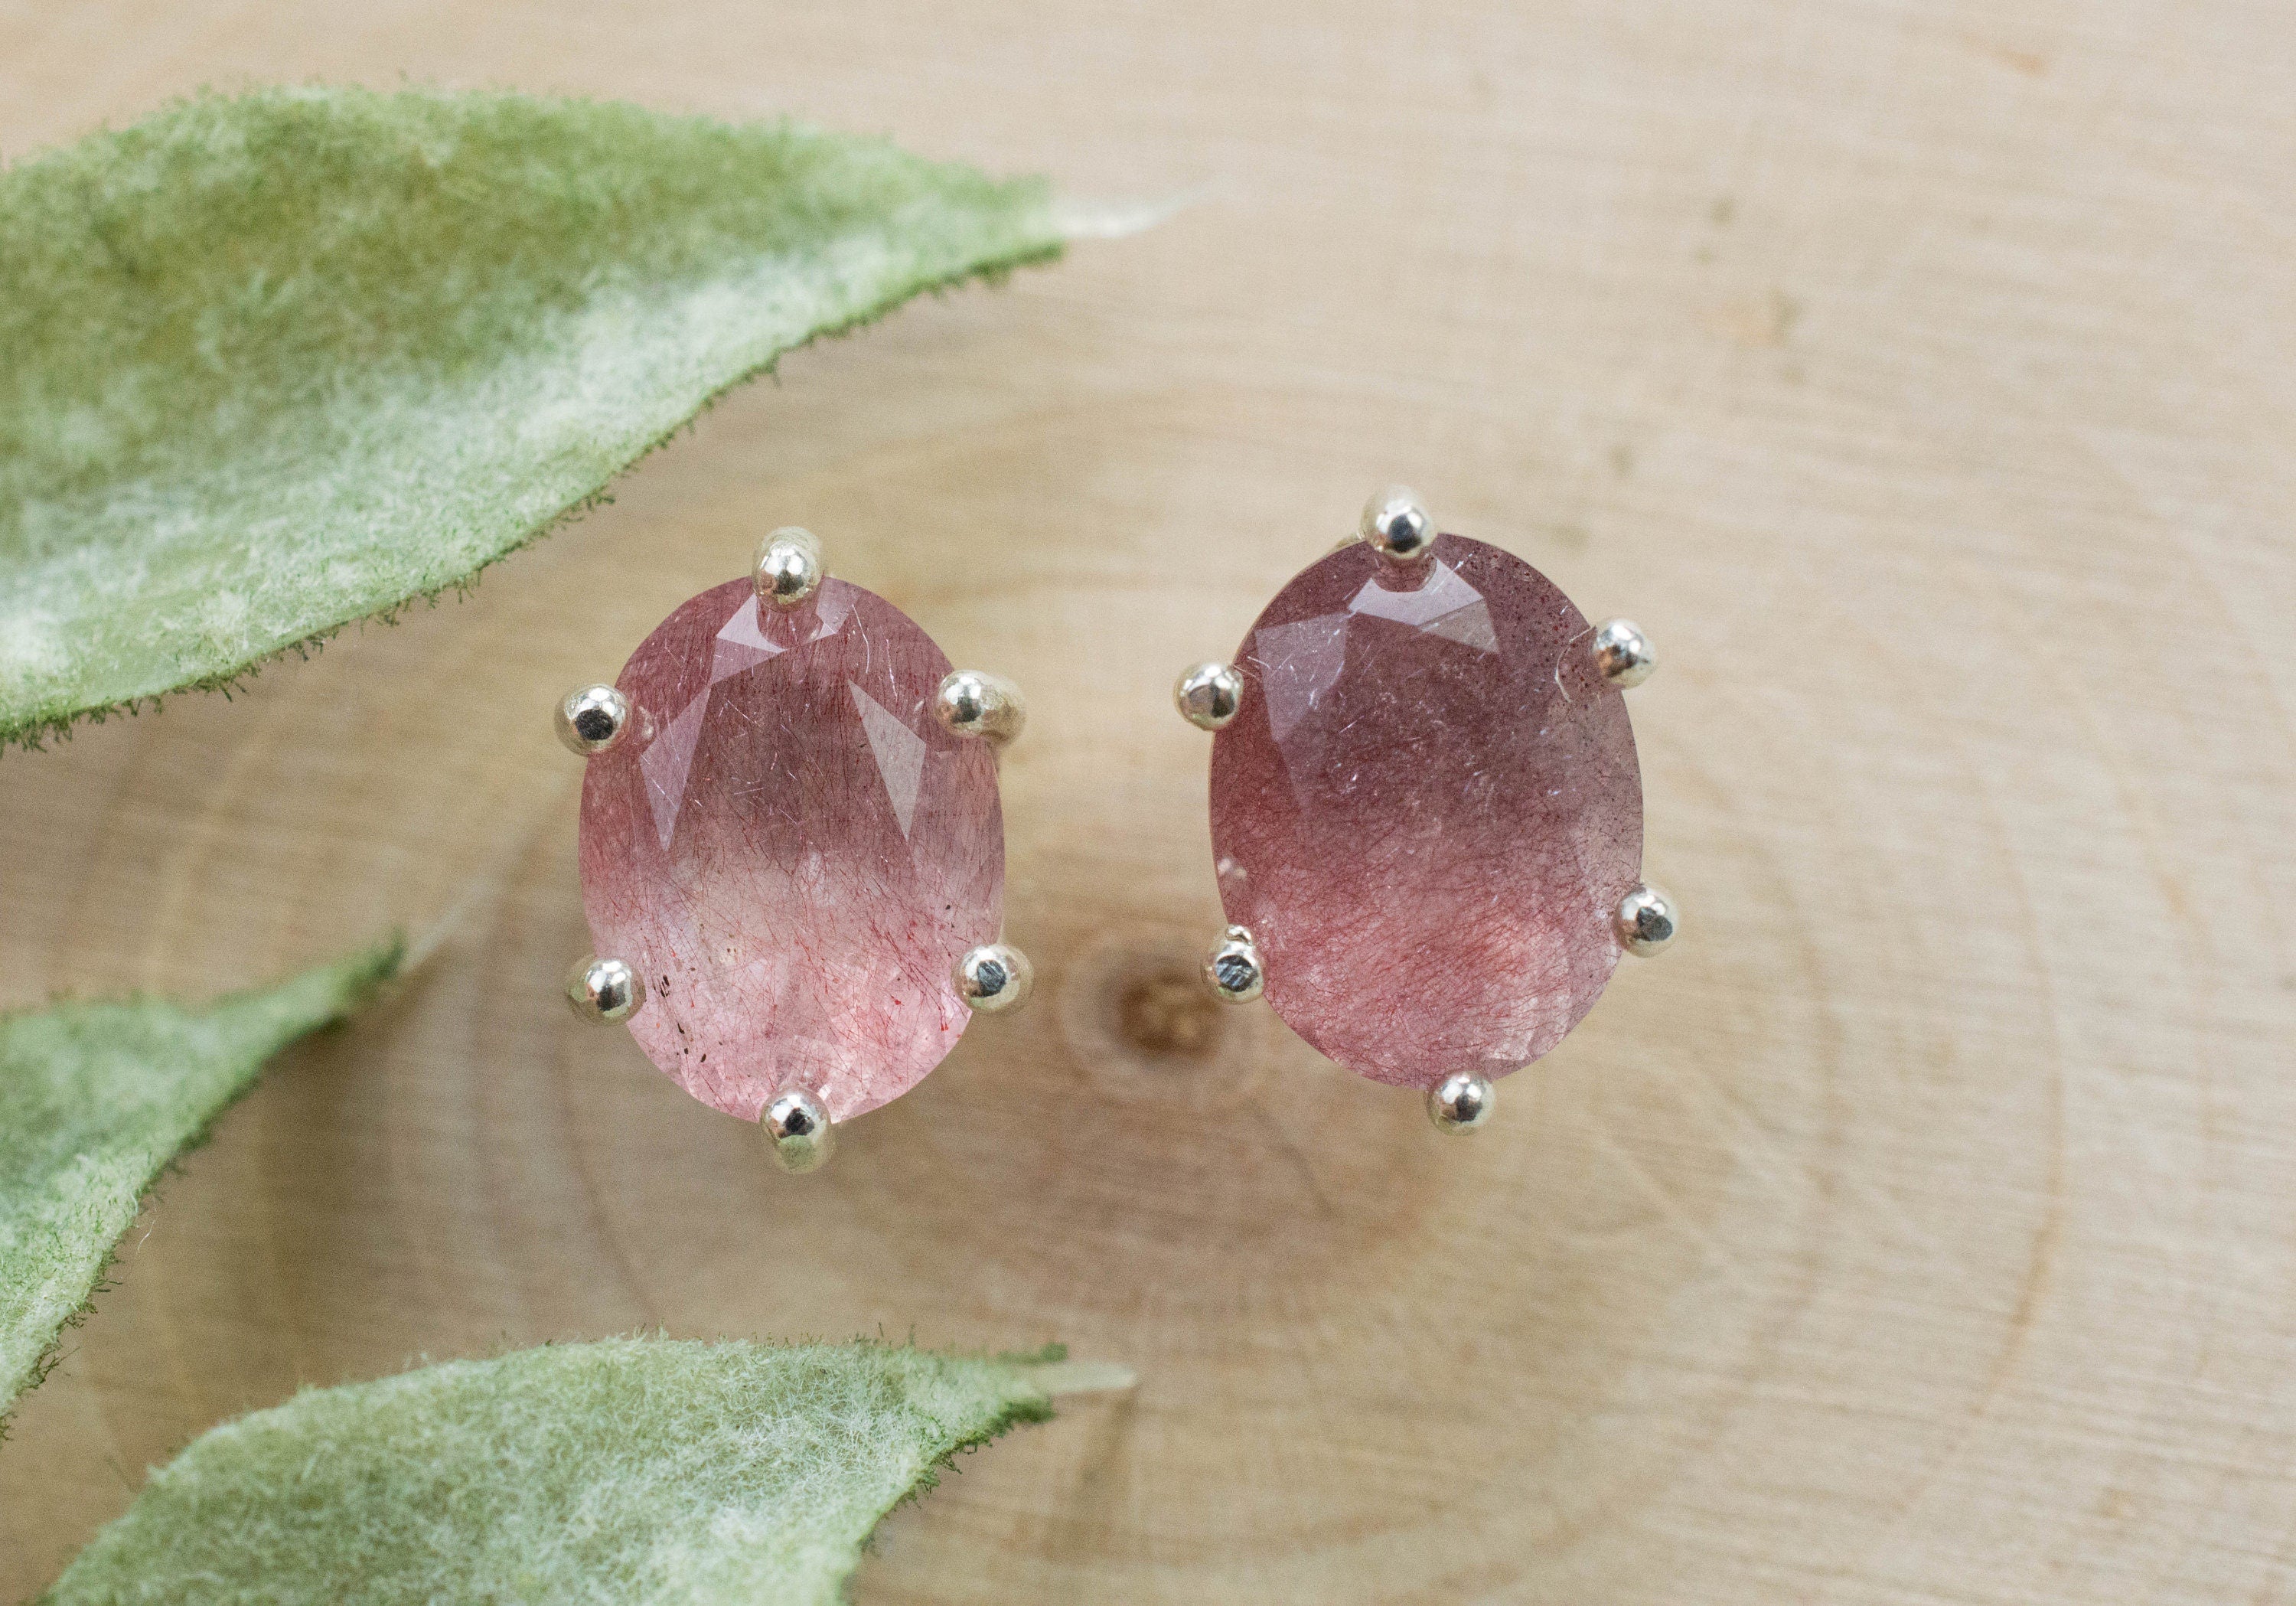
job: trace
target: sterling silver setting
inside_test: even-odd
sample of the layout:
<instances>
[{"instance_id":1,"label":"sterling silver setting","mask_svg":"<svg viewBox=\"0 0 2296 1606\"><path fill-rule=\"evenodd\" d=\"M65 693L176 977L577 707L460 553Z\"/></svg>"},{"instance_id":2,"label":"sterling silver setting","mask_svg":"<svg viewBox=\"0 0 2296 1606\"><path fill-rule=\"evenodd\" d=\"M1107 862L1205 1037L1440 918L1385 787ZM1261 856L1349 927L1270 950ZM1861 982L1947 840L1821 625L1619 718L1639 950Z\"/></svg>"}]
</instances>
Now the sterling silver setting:
<instances>
[{"instance_id":1,"label":"sterling silver setting","mask_svg":"<svg viewBox=\"0 0 2296 1606\"><path fill-rule=\"evenodd\" d=\"M971 949L957 960L953 972L956 990L970 1009L977 1013L997 1013L1021 1007L1028 1001L1034 984L1033 966L1024 952L1008 943L1000 943Z\"/></svg>"},{"instance_id":2,"label":"sterling silver setting","mask_svg":"<svg viewBox=\"0 0 2296 1606\"><path fill-rule=\"evenodd\" d=\"M1202 971L1209 985L1222 1001L1237 1004L1250 1003L1262 997L1266 979L1258 946L1249 928L1231 925L1207 955Z\"/></svg>"},{"instance_id":3,"label":"sterling silver setting","mask_svg":"<svg viewBox=\"0 0 2296 1606\"><path fill-rule=\"evenodd\" d=\"M1231 664L1213 661L1198 663L1182 673L1174 687L1174 702L1179 712L1192 724L1203 730L1215 732L1230 724L1241 710L1244 686L1243 676Z\"/></svg>"},{"instance_id":4,"label":"sterling silver setting","mask_svg":"<svg viewBox=\"0 0 2296 1606\"><path fill-rule=\"evenodd\" d=\"M1676 904L1667 894L1645 883L1628 894L1615 912L1614 922L1621 945L1630 954L1647 958L1660 953L1673 942L1677 931L1678 918Z\"/></svg>"},{"instance_id":5,"label":"sterling silver setting","mask_svg":"<svg viewBox=\"0 0 2296 1606\"><path fill-rule=\"evenodd\" d=\"M1448 1076L1427 1092L1426 1102L1430 1119L1438 1130L1450 1135L1468 1135L1480 1129L1489 1119L1496 1101L1496 1086L1490 1079L1476 1073L1460 1072Z\"/></svg>"},{"instance_id":6,"label":"sterling silver setting","mask_svg":"<svg viewBox=\"0 0 2296 1606\"><path fill-rule=\"evenodd\" d=\"M601 683L578 688L562 699L555 712L555 727L562 743L579 756L587 757L606 751L621 739L633 722L634 709L624 694L612 685Z\"/></svg>"},{"instance_id":7,"label":"sterling silver setting","mask_svg":"<svg viewBox=\"0 0 2296 1606\"><path fill-rule=\"evenodd\" d=\"M959 737L983 739L1000 749L1019 737L1027 721L1024 701L1016 684L1004 677L976 671L954 671L939 682L933 702L933 713L942 726Z\"/></svg>"},{"instance_id":8,"label":"sterling silver setting","mask_svg":"<svg viewBox=\"0 0 2296 1606\"><path fill-rule=\"evenodd\" d=\"M1437 531L1424 505L1409 488L1395 484L1374 494L1363 509L1358 528L1359 536L1389 563L1399 568L1414 567L1429 558Z\"/></svg>"},{"instance_id":9,"label":"sterling silver setting","mask_svg":"<svg viewBox=\"0 0 2296 1606\"><path fill-rule=\"evenodd\" d=\"M644 980L630 965L619 959L586 955L570 968L564 982L564 994L576 1017L592 1024L617 1024L627 1021L642 1009L647 996Z\"/></svg>"},{"instance_id":10,"label":"sterling silver setting","mask_svg":"<svg viewBox=\"0 0 2296 1606\"><path fill-rule=\"evenodd\" d=\"M1642 684L1654 672L1658 663L1655 650L1645 633L1629 619L1613 618L1595 630L1592 649L1597 671L1610 686L1624 691Z\"/></svg>"},{"instance_id":11,"label":"sterling silver setting","mask_svg":"<svg viewBox=\"0 0 2296 1606\"><path fill-rule=\"evenodd\" d=\"M825 573L820 540L811 531L797 526L785 526L770 532L760 543L752 572L759 600L777 608L792 608L804 603L816 593Z\"/></svg>"},{"instance_id":12,"label":"sterling silver setting","mask_svg":"<svg viewBox=\"0 0 2296 1606\"><path fill-rule=\"evenodd\" d=\"M777 1094L761 1111L759 1124L775 1163L788 1174L801 1174L816 1170L828 1161L835 1147L836 1127L820 1099L809 1090L791 1087Z\"/></svg>"}]
</instances>

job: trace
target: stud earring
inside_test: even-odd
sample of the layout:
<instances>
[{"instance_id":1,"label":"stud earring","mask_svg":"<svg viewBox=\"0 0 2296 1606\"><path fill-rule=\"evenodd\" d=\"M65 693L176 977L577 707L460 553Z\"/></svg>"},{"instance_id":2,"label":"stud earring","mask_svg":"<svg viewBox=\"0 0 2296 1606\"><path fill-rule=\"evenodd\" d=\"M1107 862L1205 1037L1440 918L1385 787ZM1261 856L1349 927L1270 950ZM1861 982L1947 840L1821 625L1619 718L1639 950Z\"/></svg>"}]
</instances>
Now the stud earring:
<instances>
[{"instance_id":1,"label":"stud earring","mask_svg":"<svg viewBox=\"0 0 2296 1606\"><path fill-rule=\"evenodd\" d=\"M1001 940L1004 844L996 755L1021 729L1023 704L1012 684L994 675L957 671L916 622L874 593L824 574L817 539L791 527L765 538L750 577L718 586L682 604L637 647L614 684L580 688L562 700L556 721L562 741L586 760L578 847L584 907L597 953L575 965L565 989L575 1013L592 1022L624 1022L655 1066L703 1103L763 1126L775 1158L791 1172L810 1171L827 1158L839 1126L906 1091L940 1063L974 1014L1024 1002L1033 977L1026 955Z\"/></svg>"},{"instance_id":2,"label":"stud earring","mask_svg":"<svg viewBox=\"0 0 2296 1606\"><path fill-rule=\"evenodd\" d=\"M1241 1003L1262 996L1300 1036L1333 1060L1378 1082L1424 1089L1431 1119L1447 1132L1476 1131L1492 1112L1495 1080L1550 1051L1597 1000L1621 954L1653 955L1675 935L1674 904L1641 879L1643 805L1636 745L1621 695L1656 667L1651 643L1629 621L1592 625L1545 575L1499 548L1435 530L1420 501L1399 487L1373 497L1356 536L1293 578L1261 613L1232 663L1201 663L1180 676L1174 696L1185 718L1215 734L1210 776L1211 836L1226 929L1206 959L1205 977L1220 998Z\"/></svg>"}]
</instances>

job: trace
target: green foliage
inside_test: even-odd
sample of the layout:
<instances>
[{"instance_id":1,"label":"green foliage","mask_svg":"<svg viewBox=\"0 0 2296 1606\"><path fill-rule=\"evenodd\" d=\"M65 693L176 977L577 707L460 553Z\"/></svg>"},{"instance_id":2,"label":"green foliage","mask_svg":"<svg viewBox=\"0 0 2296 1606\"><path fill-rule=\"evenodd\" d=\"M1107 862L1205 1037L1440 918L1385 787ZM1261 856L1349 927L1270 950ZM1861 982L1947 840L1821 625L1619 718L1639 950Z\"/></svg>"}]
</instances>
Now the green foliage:
<instances>
[{"instance_id":1,"label":"green foliage","mask_svg":"<svg viewBox=\"0 0 2296 1606\"><path fill-rule=\"evenodd\" d=\"M0 172L0 740L28 742L176 688L228 683L274 654L472 577L599 495L610 480L722 392L807 340L867 320L917 292L1054 255L1061 242L1044 187L912 158L887 144L777 124L738 127L615 104L510 95L308 88L201 98Z\"/></svg>"},{"instance_id":2,"label":"green foliage","mask_svg":"<svg viewBox=\"0 0 2296 1606\"><path fill-rule=\"evenodd\" d=\"M1021 1365L868 1344L791 1347L632 1338L526 1350L488 1361L451 1363L370 1383L320 1389L211 1430L152 1479L132 1506L76 1560L47 1599L55 1606L138 1602L351 1606L428 1601L714 1606L835 1603L874 1524L892 1507L927 1487L954 1454L1051 1412L1045 1392Z\"/></svg>"},{"instance_id":3,"label":"green foliage","mask_svg":"<svg viewBox=\"0 0 2296 1606\"><path fill-rule=\"evenodd\" d=\"M397 941L281 983L193 1010L162 1001L62 1005L0 1018L0 1412L38 1378L62 1328L83 1309L145 1193L171 1159L202 1135L218 1113L251 1085L265 1062L292 1041L345 1015L397 969L402 952Z\"/></svg>"}]
</instances>

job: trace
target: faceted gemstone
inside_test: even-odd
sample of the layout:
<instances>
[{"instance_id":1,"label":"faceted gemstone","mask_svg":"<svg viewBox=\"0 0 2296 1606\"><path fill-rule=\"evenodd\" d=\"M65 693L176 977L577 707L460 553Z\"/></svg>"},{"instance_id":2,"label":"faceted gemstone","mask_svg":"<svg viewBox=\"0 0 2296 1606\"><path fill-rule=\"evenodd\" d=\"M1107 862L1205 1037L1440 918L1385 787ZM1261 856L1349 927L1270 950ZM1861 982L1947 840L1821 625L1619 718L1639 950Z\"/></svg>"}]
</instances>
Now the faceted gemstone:
<instances>
[{"instance_id":1,"label":"faceted gemstone","mask_svg":"<svg viewBox=\"0 0 2296 1606\"><path fill-rule=\"evenodd\" d=\"M838 1121L871 1110L915 1085L952 1048L969 1018L951 978L956 959L1000 935L1004 839L995 762L986 744L951 737L931 713L932 696L950 663L909 617L874 594L832 578L796 609L761 608L749 580L728 582L684 603L637 648L617 682L640 713L623 742L588 761L581 809L579 854L585 907L597 952L626 959L643 973L650 997L629 1027L652 1062L699 1099L751 1120L777 1091L811 1088Z\"/></svg>"},{"instance_id":2,"label":"faceted gemstone","mask_svg":"<svg viewBox=\"0 0 2296 1606\"><path fill-rule=\"evenodd\" d=\"M1264 961L1266 1000L1296 1032L1330 1058L1379 1082L1430 1087L1456 1070L1503 1075L1549 1051L1596 1001L1620 955L1611 911L1639 879L1643 811L1636 747L1621 696L1594 671L1589 623L1553 583L1519 558L1484 544L1445 534L1414 585L1361 542L1349 545L1300 573L1261 614L1235 659L1246 682L1241 713L1216 737L1211 776L1211 826L1226 917L1251 929Z\"/></svg>"}]
</instances>

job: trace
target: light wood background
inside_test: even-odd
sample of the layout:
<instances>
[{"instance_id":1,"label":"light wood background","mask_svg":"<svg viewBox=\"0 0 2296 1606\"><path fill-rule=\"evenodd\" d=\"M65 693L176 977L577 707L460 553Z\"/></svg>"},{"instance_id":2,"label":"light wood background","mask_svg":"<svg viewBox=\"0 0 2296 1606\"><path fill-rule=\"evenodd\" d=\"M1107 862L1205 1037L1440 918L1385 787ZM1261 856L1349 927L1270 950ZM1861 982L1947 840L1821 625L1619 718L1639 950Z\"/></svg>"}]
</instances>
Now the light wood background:
<instances>
[{"instance_id":1,"label":"light wood background","mask_svg":"<svg viewBox=\"0 0 2296 1606\"><path fill-rule=\"evenodd\" d=\"M233 703L200 699L0 765L0 1002L142 986L204 993L333 953L396 922L451 935L397 1006L288 1058L132 1234L118 1281L0 1451L0 1591L37 1589L189 1435L296 1387L549 1338L616 1333L909 1336L940 1346L1070 1345L1139 1368L1138 1392L1003 1442L887 1528L862 1602L2209 1602L2296 1601L2296 761L2287 635L2296 618L2296 12L2262 1L1550 0L1513 4L534 4L10 1L0 8L0 152L18 156L201 85L316 78L570 90L745 117L787 111L1116 199L1191 198L1162 228L801 354L642 468L611 507L491 573L475 599L351 636ZM1218 918L1202 813L1205 745L1165 701L1177 666L1231 648L1259 605L1390 476L1552 572L1590 614L1632 613L1667 657L1633 705L1649 792L1649 868L1689 911L1677 953L1636 966L1472 1144L1437 1138L1411 1099L1325 1067L1263 1011L1213 1014L1182 981ZM546 710L785 520L824 531L840 571L900 602L963 661L1016 674L1035 713L1005 771L1013 935L1040 957L1038 1002L976 1030L922 1089L856 1127L830 1172L794 1183L612 1034L578 1029L553 990L583 939L572 861L578 769L552 741Z\"/></svg>"}]
</instances>

